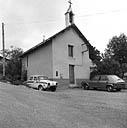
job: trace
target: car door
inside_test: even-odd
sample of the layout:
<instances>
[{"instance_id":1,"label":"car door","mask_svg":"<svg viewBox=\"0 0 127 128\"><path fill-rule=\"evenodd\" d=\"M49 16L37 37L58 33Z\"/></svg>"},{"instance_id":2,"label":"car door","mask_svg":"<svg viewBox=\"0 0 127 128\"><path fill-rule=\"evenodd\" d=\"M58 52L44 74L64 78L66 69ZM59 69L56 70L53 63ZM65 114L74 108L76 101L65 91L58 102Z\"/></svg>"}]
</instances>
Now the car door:
<instances>
[{"instance_id":1,"label":"car door","mask_svg":"<svg viewBox=\"0 0 127 128\"><path fill-rule=\"evenodd\" d=\"M90 87L93 88L98 88L98 84L100 77L100 75L98 75L94 77L90 82Z\"/></svg>"},{"instance_id":2,"label":"car door","mask_svg":"<svg viewBox=\"0 0 127 128\"><path fill-rule=\"evenodd\" d=\"M34 82L34 78L32 77L30 77L30 78L27 83L27 84L29 87L33 87Z\"/></svg>"},{"instance_id":3,"label":"car door","mask_svg":"<svg viewBox=\"0 0 127 128\"><path fill-rule=\"evenodd\" d=\"M34 76L33 81L34 81L32 85L33 88L38 88L38 77L36 76Z\"/></svg>"},{"instance_id":4,"label":"car door","mask_svg":"<svg viewBox=\"0 0 127 128\"><path fill-rule=\"evenodd\" d=\"M100 89L105 89L108 81L108 79L106 75L101 75L100 77L99 84L98 84Z\"/></svg>"}]
</instances>

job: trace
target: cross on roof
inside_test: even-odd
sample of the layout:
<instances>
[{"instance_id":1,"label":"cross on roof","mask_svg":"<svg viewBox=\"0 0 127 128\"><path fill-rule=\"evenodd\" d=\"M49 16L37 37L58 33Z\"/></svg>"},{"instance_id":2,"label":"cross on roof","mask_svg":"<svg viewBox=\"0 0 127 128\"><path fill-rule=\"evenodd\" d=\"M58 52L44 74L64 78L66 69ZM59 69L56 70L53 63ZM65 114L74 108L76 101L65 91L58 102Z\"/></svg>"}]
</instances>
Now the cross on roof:
<instances>
[{"instance_id":1,"label":"cross on roof","mask_svg":"<svg viewBox=\"0 0 127 128\"><path fill-rule=\"evenodd\" d=\"M69 4L71 5L72 4L71 0L67 2L71 3Z\"/></svg>"},{"instance_id":2,"label":"cross on roof","mask_svg":"<svg viewBox=\"0 0 127 128\"><path fill-rule=\"evenodd\" d=\"M68 12L72 11L71 7L72 3L71 0L69 0L68 3L70 4L68 9L67 12Z\"/></svg>"}]
</instances>

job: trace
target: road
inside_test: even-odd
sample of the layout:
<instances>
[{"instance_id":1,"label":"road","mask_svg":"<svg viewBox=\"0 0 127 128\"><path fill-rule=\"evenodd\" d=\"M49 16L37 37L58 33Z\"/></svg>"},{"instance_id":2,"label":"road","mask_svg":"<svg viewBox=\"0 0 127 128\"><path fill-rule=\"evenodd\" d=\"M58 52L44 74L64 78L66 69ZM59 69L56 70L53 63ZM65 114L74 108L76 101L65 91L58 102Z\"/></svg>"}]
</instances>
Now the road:
<instances>
[{"instance_id":1,"label":"road","mask_svg":"<svg viewBox=\"0 0 127 128\"><path fill-rule=\"evenodd\" d=\"M6 84L0 83L0 128L127 128L127 89L120 92L111 92L92 90L72 89L62 90L58 90L55 92L40 91L32 89L22 86L17 86Z\"/></svg>"}]
</instances>

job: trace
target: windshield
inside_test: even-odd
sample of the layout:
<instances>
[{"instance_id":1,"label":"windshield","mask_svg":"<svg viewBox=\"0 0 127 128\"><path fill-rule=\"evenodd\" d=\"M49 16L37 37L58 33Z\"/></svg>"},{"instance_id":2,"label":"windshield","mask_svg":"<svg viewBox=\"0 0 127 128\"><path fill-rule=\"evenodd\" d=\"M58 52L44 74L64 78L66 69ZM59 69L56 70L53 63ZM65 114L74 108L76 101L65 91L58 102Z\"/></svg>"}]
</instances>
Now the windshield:
<instances>
[{"instance_id":1,"label":"windshield","mask_svg":"<svg viewBox=\"0 0 127 128\"><path fill-rule=\"evenodd\" d=\"M122 83L123 80L117 76L115 75L108 75L109 82L110 81L116 82L120 80Z\"/></svg>"},{"instance_id":2,"label":"windshield","mask_svg":"<svg viewBox=\"0 0 127 128\"><path fill-rule=\"evenodd\" d=\"M48 77L46 76L39 76L39 78L38 76L39 80L48 80Z\"/></svg>"}]
</instances>

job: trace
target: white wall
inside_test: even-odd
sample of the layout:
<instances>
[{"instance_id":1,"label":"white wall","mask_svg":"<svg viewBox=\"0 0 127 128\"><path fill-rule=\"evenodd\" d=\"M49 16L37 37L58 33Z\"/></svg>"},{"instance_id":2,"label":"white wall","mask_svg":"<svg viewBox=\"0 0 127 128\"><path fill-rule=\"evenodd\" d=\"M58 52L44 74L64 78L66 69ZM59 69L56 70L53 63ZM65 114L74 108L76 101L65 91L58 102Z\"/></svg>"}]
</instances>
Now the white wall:
<instances>
[{"instance_id":1,"label":"white wall","mask_svg":"<svg viewBox=\"0 0 127 128\"><path fill-rule=\"evenodd\" d=\"M90 68L91 62L89 58L89 51L85 52L82 55L82 44L84 44L83 40L79 37L77 33L72 29L71 29L61 34L60 35L56 37L58 38L53 39L53 71L53 77L56 78L60 78L60 73L64 79L69 79L69 64L75 65L75 77L78 79L88 79L89 77L90 72ZM73 45L74 47L74 56L73 58L68 56L68 45ZM58 77L56 77L56 71L60 72ZM86 49L87 51L87 47L86 45L84 46Z\"/></svg>"},{"instance_id":2,"label":"white wall","mask_svg":"<svg viewBox=\"0 0 127 128\"><path fill-rule=\"evenodd\" d=\"M23 64L26 68L28 73L28 78L31 75L45 75L49 77L50 78L52 78L53 73L52 70L52 44L50 41L48 44L44 45L44 46L39 48L30 54L28 56L28 68L27 65L27 55L26 57L22 59L22 66Z\"/></svg>"}]
</instances>

